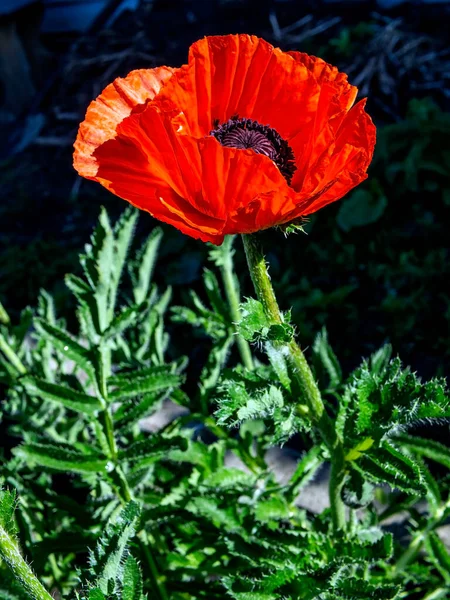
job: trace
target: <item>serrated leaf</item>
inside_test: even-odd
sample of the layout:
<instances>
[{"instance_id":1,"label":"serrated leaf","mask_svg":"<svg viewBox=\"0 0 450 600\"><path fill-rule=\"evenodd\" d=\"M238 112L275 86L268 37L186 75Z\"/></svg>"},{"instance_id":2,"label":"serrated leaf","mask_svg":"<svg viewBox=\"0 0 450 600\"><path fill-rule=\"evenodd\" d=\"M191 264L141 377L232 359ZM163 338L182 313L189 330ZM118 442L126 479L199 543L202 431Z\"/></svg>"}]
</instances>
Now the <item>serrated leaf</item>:
<instances>
[{"instance_id":1,"label":"serrated leaf","mask_svg":"<svg viewBox=\"0 0 450 600\"><path fill-rule=\"evenodd\" d=\"M139 305L133 305L126 308L112 318L111 323L103 334L103 338L107 340L115 336L122 334L127 328L136 323L137 319L149 308L146 302L145 302Z\"/></svg>"},{"instance_id":2,"label":"serrated leaf","mask_svg":"<svg viewBox=\"0 0 450 600\"><path fill-rule=\"evenodd\" d=\"M195 515L199 515L207 519L216 526L227 531L234 531L240 529L240 524L234 513L233 507L227 507L226 509L219 507L217 499L208 497L195 497L186 504L186 510Z\"/></svg>"},{"instance_id":3,"label":"serrated leaf","mask_svg":"<svg viewBox=\"0 0 450 600\"><path fill-rule=\"evenodd\" d=\"M143 587L142 576L140 568L134 557L130 555L127 559L124 567L122 591L122 600L141 600Z\"/></svg>"},{"instance_id":4,"label":"serrated leaf","mask_svg":"<svg viewBox=\"0 0 450 600\"><path fill-rule=\"evenodd\" d=\"M292 500L299 494L300 490L308 484L314 477L317 471L323 462L321 455L323 446L319 445L314 446L307 452L304 455L298 463L294 472L290 479L287 492L288 498Z\"/></svg>"},{"instance_id":5,"label":"serrated leaf","mask_svg":"<svg viewBox=\"0 0 450 600\"><path fill-rule=\"evenodd\" d=\"M138 441L132 444L127 448L119 452L119 458L133 462L138 462L138 467L142 467L149 463L153 462L157 458L163 455L169 455L171 450L186 450L188 446L188 442L186 438L179 436L165 437L156 434L146 439Z\"/></svg>"},{"instance_id":6,"label":"serrated leaf","mask_svg":"<svg viewBox=\"0 0 450 600\"><path fill-rule=\"evenodd\" d=\"M80 324L80 328L83 335L92 342L97 342L100 332L100 325L98 321L98 310L93 290L84 280L72 274L68 274L65 278L65 283L75 296L78 302L77 314Z\"/></svg>"},{"instance_id":7,"label":"serrated leaf","mask_svg":"<svg viewBox=\"0 0 450 600\"><path fill-rule=\"evenodd\" d=\"M393 600L398 597L399 587L395 585L387 583L386 584L382 583L373 584L358 578L348 577L348 576L339 579L333 589L344 595L345 598L357 600L357 599L366 600Z\"/></svg>"},{"instance_id":8,"label":"serrated leaf","mask_svg":"<svg viewBox=\"0 0 450 600\"><path fill-rule=\"evenodd\" d=\"M360 472L353 469L351 469L348 477L345 483L342 494L345 504L351 508L358 509L366 506L373 500L374 490L373 486L363 478Z\"/></svg>"},{"instance_id":9,"label":"serrated leaf","mask_svg":"<svg viewBox=\"0 0 450 600\"><path fill-rule=\"evenodd\" d=\"M389 364L389 362L392 356L392 348L391 344L386 344L372 354L369 361L370 365L370 369L372 373L380 374L385 371Z\"/></svg>"},{"instance_id":10,"label":"serrated leaf","mask_svg":"<svg viewBox=\"0 0 450 600\"><path fill-rule=\"evenodd\" d=\"M29 376L22 378L21 382L24 386L26 390L30 395L37 396L44 400L50 401L64 406L72 410L91 415L102 409L102 403L97 398L72 389L68 387L52 383L33 377Z\"/></svg>"},{"instance_id":11,"label":"serrated leaf","mask_svg":"<svg viewBox=\"0 0 450 600\"><path fill-rule=\"evenodd\" d=\"M97 316L99 333L103 333L109 324L110 320L110 296L114 265L114 239L108 216L106 210L102 207L97 226L94 231L91 237L91 243L85 246L85 254L80 257L80 261L87 279L93 291L97 307Z\"/></svg>"},{"instance_id":12,"label":"serrated leaf","mask_svg":"<svg viewBox=\"0 0 450 600\"><path fill-rule=\"evenodd\" d=\"M439 463L450 469L450 449L446 446L436 441L419 437L406 434L398 434L393 438L396 443L406 447L413 452L427 458Z\"/></svg>"},{"instance_id":13,"label":"serrated leaf","mask_svg":"<svg viewBox=\"0 0 450 600\"><path fill-rule=\"evenodd\" d=\"M253 477L247 473L240 469L229 467L223 467L213 473L202 481L202 485L217 489L221 489L234 488L240 485L250 485L253 481Z\"/></svg>"},{"instance_id":14,"label":"serrated leaf","mask_svg":"<svg viewBox=\"0 0 450 600\"><path fill-rule=\"evenodd\" d=\"M287 520L291 515L291 511L284 501L279 497L275 497L258 502L254 511L255 517L258 521L265 522L283 520Z\"/></svg>"},{"instance_id":15,"label":"serrated leaf","mask_svg":"<svg viewBox=\"0 0 450 600\"><path fill-rule=\"evenodd\" d=\"M366 454L353 463L357 469L365 473L371 481L378 483L387 483L392 487L413 495L422 495L426 492L420 470L420 466L409 457L399 451L390 445L384 444L383 448L370 455Z\"/></svg>"},{"instance_id":16,"label":"serrated leaf","mask_svg":"<svg viewBox=\"0 0 450 600\"><path fill-rule=\"evenodd\" d=\"M108 523L104 534L97 544L95 551L91 551L89 555L90 569L91 577L95 578L95 584L104 594L108 595L118 590L122 579L124 559L127 555L127 547L131 539L135 534L135 530L138 519L140 515L140 507L136 502L132 501L122 510L119 516Z\"/></svg>"},{"instance_id":17,"label":"serrated leaf","mask_svg":"<svg viewBox=\"0 0 450 600\"><path fill-rule=\"evenodd\" d=\"M47 340L62 354L67 358L74 361L76 365L93 379L95 375L95 371L92 361L91 351L80 344L67 332L56 326L50 324L40 318L36 318L34 322L38 332Z\"/></svg>"},{"instance_id":18,"label":"serrated leaf","mask_svg":"<svg viewBox=\"0 0 450 600\"><path fill-rule=\"evenodd\" d=\"M89 590L88 600L106 600L105 596L102 591L98 588L93 588Z\"/></svg>"},{"instance_id":19,"label":"serrated leaf","mask_svg":"<svg viewBox=\"0 0 450 600\"><path fill-rule=\"evenodd\" d=\"M113 415L115 427L118 431L122 430L136 423L141 419L147 416L154 407L159 404L167 397L171 390L170 389L160 392L147 394L137 403L123 403Z\"/></svg>"},{"instance_id":20,"label":"serrated leaf","mask_svg":"<svg viewBox=\"0 0 450 600\"><path fill-rule=\"evenodd\" d=\"M137 304L141 303L148 297L152 275L159 247L163 234L162 230L157 226L148 237L140 249L137 253L135 258L129 262L128 268L132 279L134 299Z\"/></svg>"},{"instance_id":21,"label":"serrated leaf","mask_svg":"<svg viewBox=\"0 0 450 600\"><path fill-rule=\"evenodd\" d=\"M338 360L331 346L328 341L328 336L326 328L323 328L321 332L316 337L313 346L313 353L316 370L321 370L327 374L329 380L327 388L334 389L342 383L342 371Z\"/></svg>"},{"instance_id":22,"label":"serrated leaf","mask_svg":"<svg viewBox=\"0 0 450 600\"><path fill-rule=\"evenodd\" d=\"M132 373L128 383L123 382L112 391L110 392L109 397L111 401L115 401L122 400L126 398L132 398L140 395L159 392L180 386L183 378L179 375L171 372L157 372L144 376L139 376L139 371ZM116 385L118 380L115 379Z\"/></svg>"},{"instance_id":23,"label":"serrated leaf","mask_svg":"<svg viewBox=\"0 0 450 600\"><path fill-rule=\"evenodd\" d=\"M108 460L100 455L96 454L87 454L74 450L72 446L68 445L52 443L27 443L17 447L14 451L16 455L29 461L44 467L65 471L82 472L102 472L107 468Z\"/></svg>"},{"instance_id":24,"label":"serrated leaf","mask_svg":"<svg viewBox=\"0 0 450 600\"><path fill-rule=\"evenodd\" d=\"M242 318L237 327L238 333L248 341L253 342L269 341L286 342L290 341L293 337L294 333L294 328L288 323L289 319L282 323L275 323L267 317L262 304L258 301L254 299L249 299L240 306Z\"/></svg>"},{"instance_id":25,"label":"serrated leaf","mask_svg":"<svg viewBox=\"0 0 450 600\"><path fill-rule=\"evenodd\" d=\"M123 269L128 251L132 238L139 212L134 207L128 206L114 226L113 235L114 240L113 249L114 256L111 273L111 278L109 294L109 308L108 322L111 324L114 314L114 310L116 305L117 293Z\"/></svg>"}]
</instances>

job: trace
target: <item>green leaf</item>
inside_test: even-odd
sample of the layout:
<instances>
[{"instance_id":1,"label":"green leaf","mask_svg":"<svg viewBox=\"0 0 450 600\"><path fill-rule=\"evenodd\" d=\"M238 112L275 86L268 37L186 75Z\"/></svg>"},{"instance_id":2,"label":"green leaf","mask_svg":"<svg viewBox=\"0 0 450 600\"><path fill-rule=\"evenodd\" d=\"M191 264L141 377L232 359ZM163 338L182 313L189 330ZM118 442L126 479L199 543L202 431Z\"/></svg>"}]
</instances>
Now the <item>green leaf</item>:
<instances>
[{"instance_id":1,"label":"green leaf","mask_svg":"<svg viewBox=\"0 0 450 600\"><path fill-rule=\"evenodd\" d=\"M149 307L148 302L144 302L138 305L133 305L122 310L122 311L112 318L111 323L103 334L103 338L106 340L123 333L129 326L136 324L137 320L147 311Z\"/></svg>"},{"instance_id":2,"label":"green leaf","mask_svg":"<svg viewBox=\"0 0 450 600\"><path fill-rule=\"evenodd\" d=\"M441 539L435 532L430 532L425 541L425 548L433 563L444 579L447 584L450 583L450 555Z\"/></svg>"},{"instance_id":3,"label":"green leaf","mask_svg":"<svg viewBox=\"0 0 450 600\"><path fill-rule=\"evenodd\" d=\"M219 490L230 488L235 488L240 485L250 485L255 478L242 470L237 468L227 467L222 467L210 475L202 481L202 485Z\"/></svg>"},{"instance_id":4,"label":"green leaf","mask_svg":"<svg viewBox=\"0 0 450 600\"><path fill-rule=\"evenodd\" d=\"M374 494L374 489L372 485L364 479L360 472L352 468L345 483L342 494L345 504L351 508L358 509L366 506L372 502Z\"/></svg>"},{"instance_id":5,"label":"green leaf","mask_svg":"<svg viewBox=\"0 0 450 600\"><path fill-rule=\"evenodd\" d=\"M281 600L280 595L276 594L269 593L247 592L235 592L229 591L229 595L236 600Z\"/></svg>"},{"instance_id":6,"label":"green leaf","mask_svg":"<svg viewBox=\"0 0 450 600\"><path fill-rule=\"evenodd\" d=\"M285 502L279 497L275 497L258 502L255 508L255 517L258 521L265 522L283 520L287 520L291 515L291 511Z\"/></svg>"},{"instance_id":7,"label":"green leaf","mask_svg":"<svg viewBox=\"0 0 450 600\"><path fill-rule=\"evenodd\" d=\"M107 467L108 463L107 459L98 454L85 454L73 449L73 447L67 444L45 443L27 443L17 447L14 451L16 455L28 461L41 466L58 470L78 472L103 472Z\"/></svg>"},{"instance_id":8,"label":"green leaf","mask_svg":"<svg viewBox=\"0 0 450 600\"><path fill-rule=\"evenodd\" d=\"M137 523L140 515L140 507L136 502L132 501L122 510L118 518L109 522L103 535L97 545L95 550L89 553L89 557L90 567L89 571L93 580L95 577L95 584L105 595L116 592L120 587L123 576L124 564L124 558L128 556L127 547L131 539L134 537Z\"/></svg>"},{"instance_id":9,"label":"green leaf","mask_svg":"<svg viewBox=\"0 0 450 600\"><path fill-rule=\"evenodd\" d=\"M348 576L339 579L334 589L337 592L344 594L343 598L355 600L359 599L364 600L393 600L398 597L399 587L388 583L379 583L373 584L358 578L348 577Z\"/></svg>"},{"instance_id":10,"label":"green leaf","mask_svg":"<svg viewBox=\"0 0 450 600\"><path fill-rule=\"evenodd\" d=\"M134 259L130 261L128 266L133 286L134 301L138 304L142 303L148 297L152 275L158 251L163 234L161 228L156 227L148 237L136 255Z\"/></svg>"},{"instance_id":11,"label":"green leaf","mask_svg":"<svg viewBox=\"0 0 450 600\"><path fill-rule=\"evenodd\" d=\"M226 323L229 321L229 316L230 310L222 295L218 280L215 274L210 269L204 269L203 278L204 286L208 296L209 301L215 313L220 315ZM235 284L239 285L236 281Z\"/></svg>"},{"instance_id":12,"label":"green leaf","mask_svg":"<svg viewBox=\"0 0 450 600\"><path fill-rule=\"evenodd\" d=\"M287 360L286 361L288 351L286 346L281 346L268 342L266 342L264 347L267 355L272 366L277 375L279 380L283 387L289 391L291 391L291 382Z\"/></svg>"},{"instance_id":13,"label":"green leaf","mask_svg":"<svg viewBox=\"0 0 450 600\"><path fill-rule=\"evenodd\" d=\"M92 361L91 351L80 344L70 335L65 331L56 326L50 324L40 318L36 318L34 322L37 331L57 349L62 354L67 358L74 361L77 366L87 374L90 378L94 379L95 375L95 370Z\"/></svg>"},{"instance_id":14,"label":"green leaf","mask_svg":"<svg viewBox=\"0 0 450 600\"><path fill-rule=\"evenodd\" d=\"M352 463L354 467L366 474L369 479L377 483L388 483L392 488L401 490L408 494L419 495L424 495L426 491L419 465L411 458L407 456L386 442L372 455L365 454L360 458Z\"/></svg>"},{"instance_id":15,"label":"green leaf","mask_svg":"<svg viewBox=\"0 0 450 600\"><path fill-rule=\"evenodd\" d=\"M313 479L317 471L324 461L321 456L322 450L322 446L318 444L312 447L302 458L298 463L295 471L291 477L287 493L288 498L292 501L296 498L300 491L302 489Z\"/></svg>"},{"instance_id":16,"label":"green leaf","mask_svg":"<svg viewBox=\"0 0 450 600\"><path fill-rule=\"evenodd\" d=\"M7 325L10 323L10 319L8 314L3 306L1 302L0 303L0 323L3 324Z\"/></svg>"},{"instance_id":17,"label":"green leaf","mask_svg":"<svg viewBox=\"0 0 450 600\"><path fill-rule=\"evenodd\" d=\"M111 315L110 306L110 297L114 266L114 239L108 216L106 210L102 207L97 226L91 237L91 244L85 245L85 254L79 257L87 279L93 291L97 308L95 321L98 325L98 333L103 333L109 324Z\"/></svg>"},{"instance_id":18,"label":"green leaf","mask_svg":"<svg viewBox=\"0 0 450 600\"><path fill-rule=\"evenodd\" d=\"M93 290L87 283L80 278L72 274L68 274L65 278L65 282L67 286L72 292L78 300L78 305L77 314L80 324L80 328L83 335L92 342L97 343L100 332L100 326L98 320L98 311Z\"/></svg>"},{"instance_id":19,"label":"green leaf","mask_svg":"<svg viewBox=\"0 0 450 600\"><path fill-rule=\"evenodd\" d=\"M108 321L110 324L113 318L117 299L117 293L123 269L128 251L133 235L139 212L136 208L129 206L122 214L115 225L113 233L114 241L114 256L112 265L111 276L109 304L109 312Z\"/></svg>"},{"instance_id":20,"label":"green leaf","mask_svg":"<svg viewBox=\"0 0 450 600\"><path fill-rule=\"evenodd\" d=\"M152 393L144 395L142 399L137 403L123 403L114 414L113 417L115 424L115 428L119 431L124 429L136 423L141 419L147 416L152 409L163 401L167 397L171 390L171 389L160 392Z\"/></svg>"},{"instance_id":21,"label":"green leaf","mask_svg":"<svg viewBox=\"0 0 450 600\"><path fill-rule=\"evenodd\" d=\"M169 455L171 450L186 450L188 446L188 442L186 438L179 436L165 437L156 434L146 439L138 441L132 444L119 452L119 458L133 462L138 462L140 468L150 463L160 456Z\"/></svg>"},{"instance_id":22,"label":"green leaf","mask_svg":"<svg viewBox=\"0 0 450 600\"><path fill-rule=\"evenodd\" d=\"M52 383L33 377L28 376L21 379L21 382L24 386L27 392L31 395L40 397L42 399L57 403L75 411L81 412L85 414L91 415L102 409L102 404L97 398L72 389L68 387Z\"/></svg>"},{"instance_id":23,"label":"green leaf","mask_svg":"<svg viewBox=\"0 0 450 600\"><path fill-rule=\"evenodd\" d=\"M251 342L259 342L267 340L272 341L289 342L293 337L294 333L294 329L289 323L287 317L285 323L273 323L266 315L262 304L258 301L254 299L249 299L241 305L242 318L238 325L238 332L247 340Z\"/></svg>"},{"instance_id":24,"label":"green leaf","mask_svg":"<svg viewBox=\"0 0 450 600\"><path fill-rule=\"evenodd\" d=\"M273 385L271 385L267 388L250 395L242 381L224 380L222 384L223 395L219 400L219 408L216 412L217 419L219 424L225 424L230 427L235 426L242 422L249 420L259 419L273 416L274 412L285 405L283 395L280 389Z\"/></svg>"},{"instance_id":25,"label":"green leaf","mask_svg":"<svg viewBox=\"0 0 450 600\"><path fill-rule=\"evenodd\" d=\"M328 377L328 388L334 389L342 383L342 371L338 360L328 341L328 335L325 326L320 333L316 337L313 346L313 359L320 378L321 371L324 371Z\"/></svg>"},{"instance_id":26,"label":"green leaf","mask_svg":"<svg viewBox=\"0 0 450 600\"><path fill-rule=\"evenodd\" d=\"M122 593L122 600L141 600L143 587L142 576L140 568L134 557L130 555L125 562L123 578Z\"/></svg>"},{"instance_id":27,"label":"green leaf","mask_svg":"<svg viewBox=\"0 0 450 600\"><path fill-rule=\"evenodd\" d=\"M371 355L370 360L370 369L372 373L378 374L382 374L387 368L390 360L392 356L392 348L391 344L386 344Z\"/></svg>"},{"instance_id":28,"label":"green leaf","mask_svg":"<svg viewBox=\"0 0 450 600\"><path fill-rule=\"evenodd\" d=\"M149 373L141 376L138 371L128 374L128 382L124 379L121 381L116 378L112 380L112 384L116 388L108 394L111 401L122 400L126 398L132 398L140 395L159 392L175 388L180 386L183 378L179 375L170 371L169 369L159 370L154 369L149 371Z\"/></svg>"},{"instance_id":29,"label":"green leaf","mask_svg":"<svg viewBox=\"0 0 450 600\"><path fill-rule=\"evenodd\" d=\"M447 446L435 441L406 434L397 434L393 439L396 443L406 447L413 452L419 455L430 459L441 464L450 469L450 450Z\"/></svg>"},{"instance_id":30,"label":"green leaf","mask_svg":"<svg viewBox=\"0 0 450 600\"><path fill-rule=\"evenodd\" d=\"M17 533L16 523L14 517L15 508L17 500L16 497L16 493L8 490L4 490L0 489L0 526L5 530L8 535L13 536Z\"/></svg>"},{"instance_id":31,"label":"green leaf","mask_svg":"<svg viewBox=\"0 0 450 600\"><path fill-rule=\"evenodd\" d=\"M107 600L105 596L102 591L98 588L93 588L89 590L88 600Z\"/></svg>"}]
</instances>

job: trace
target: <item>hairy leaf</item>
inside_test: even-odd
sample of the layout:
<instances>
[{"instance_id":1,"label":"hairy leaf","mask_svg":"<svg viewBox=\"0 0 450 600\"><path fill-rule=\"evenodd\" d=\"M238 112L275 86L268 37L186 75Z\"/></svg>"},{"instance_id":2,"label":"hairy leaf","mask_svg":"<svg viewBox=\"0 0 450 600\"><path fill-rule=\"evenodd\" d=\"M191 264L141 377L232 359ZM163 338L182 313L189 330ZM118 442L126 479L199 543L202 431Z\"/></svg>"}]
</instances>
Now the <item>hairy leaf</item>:
<instances>
[{"instance_id":1,"label":"hairy leaf","mask_svg":"<svg viewBox=\"0 0 450 600\"><path fill-rule=\"evenodd\" d=\"M94 414L102 408L102 404L97 398L72 389L68 387L48 382L44 380L28 376L21 380L25 388L30 395L37 396L43 399L60 404L72 410L81 412L85 414Z\"/></svg>"},{"instance_id":2,"label":"hairy leaf","mask_svg":"<svg viewBox=\"0 0 450 600\"><path fill-rule=\"evenodd\" d=\"M107 467L108 463L107 459L98 454L85 454L76 450L70 445L51 443L27 443L17 447L15 450L16 455L33 463L41 466L63 471L84 472L103 472Z\"/></svg>"}]
</instances>

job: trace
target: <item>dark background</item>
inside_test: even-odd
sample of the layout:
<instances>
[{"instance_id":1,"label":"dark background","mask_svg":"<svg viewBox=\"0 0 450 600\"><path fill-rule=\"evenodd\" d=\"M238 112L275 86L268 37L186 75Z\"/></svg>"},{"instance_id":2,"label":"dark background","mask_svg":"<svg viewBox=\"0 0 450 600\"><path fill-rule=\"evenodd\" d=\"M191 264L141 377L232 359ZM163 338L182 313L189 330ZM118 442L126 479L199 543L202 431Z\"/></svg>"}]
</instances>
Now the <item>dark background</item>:
<instances>
[{"instance_id":1,"label":"dark background","mask_svg":"<svg viewBox=\"0 0 450 600\"><path fill-rule=\"evenodd\" d=\"M450 350L449 222L450 212L450 55L448 39L449 2L255 0L158 0L136 3L138 9L117 14L121 2L107 2L90 20L85 11L88 0L46 0L0 16L0 186L0 299L14 320L26 305L34 305L41 286L54 294L59 314L71 319L73 304L63 284L64 273L78 271L77 255L88 240L102 203L114 219L124 209L124 202L92 182L79 178L72 167L72 145L88 104L115 76L125 76L130 70L166 64L174 67L186 62L189 44L204 35L243 32L258 35L283 49L296 49L320 56L348 73L350 81L369 99L367 108L378 128L378 144L368 180L345 199L310 217L304 233L285 239L279 231L264 232L262 236L282 308L292 307L302 346L310 345L316 332L326 324L331 342L347 370L359 363L359 359L389 340L402 359L425 377L447 373ZM165 236L155 278L160 285L173 285L175 304L187 301L190 286L201 292L201 272L206 263L207 247L164 225ZM192 333L176 326L173 337L174 355L192 347ZM252 293L239 244L236 260L245 296ZM147 214L141 214L137 237L145 235L156 224ZM206 342L200 335L192 352L194 363L201 363ZM59 24L57 10L73 10L69 19Z\"/></svg>"}]
</instances>

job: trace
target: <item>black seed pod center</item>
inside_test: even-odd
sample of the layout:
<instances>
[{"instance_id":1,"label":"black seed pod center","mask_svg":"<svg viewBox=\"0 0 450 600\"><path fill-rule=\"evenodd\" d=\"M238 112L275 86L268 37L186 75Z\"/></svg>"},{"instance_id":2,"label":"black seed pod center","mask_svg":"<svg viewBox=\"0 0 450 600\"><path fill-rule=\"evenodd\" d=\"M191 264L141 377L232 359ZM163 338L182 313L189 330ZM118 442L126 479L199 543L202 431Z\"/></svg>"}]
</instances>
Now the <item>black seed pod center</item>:
<instances>
[{"instance_id":1,"label":"black seed pod center","mask_svg":"<svg viewBox=\"0 0 450 600\"><path fill-rule=\"evenodd\" d=\"M256 121L248 119L241 119L234 117L221 125L215 122L215 128L209 134L213 136L224 146L242 149L250 149L259 154L263 154L269 157L276 165L289 184L296 169L294 153L292 149L276 130L266 125L262 125Z\"/></svg>"}]
</instances>

